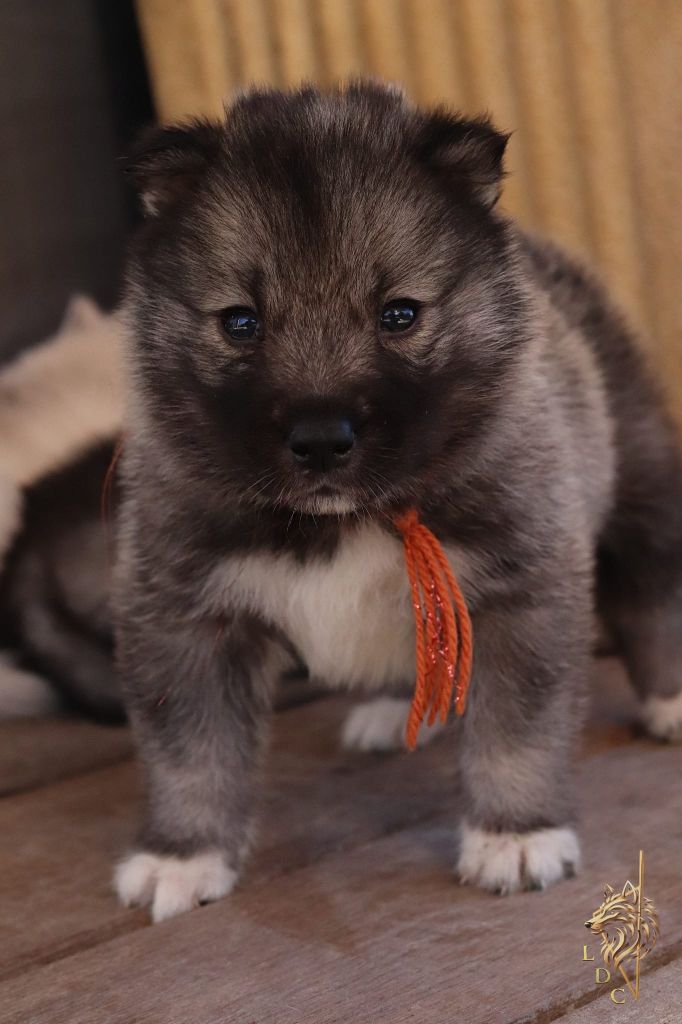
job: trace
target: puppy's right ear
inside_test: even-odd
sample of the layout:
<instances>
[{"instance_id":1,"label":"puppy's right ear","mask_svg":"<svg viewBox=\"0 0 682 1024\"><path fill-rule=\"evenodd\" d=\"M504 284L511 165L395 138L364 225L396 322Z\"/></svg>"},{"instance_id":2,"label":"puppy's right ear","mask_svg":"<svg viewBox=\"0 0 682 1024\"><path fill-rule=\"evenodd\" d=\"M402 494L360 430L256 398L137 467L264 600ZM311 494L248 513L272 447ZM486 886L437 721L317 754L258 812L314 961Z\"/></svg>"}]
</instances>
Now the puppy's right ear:
<instances>
[{"instance_id":1,"label":"puppy's right ear","mask_svg":"<svg viewBox=\"0 0 682 1024\"><path fill-rule=\"evenodd\" d=\"M157 216L184 194L190 190L218 153L220 146L221 130L219 125L204 120L195 120L184 125L152 128L143 134L131 154L124 159L123 172L140 194L145 212L152 216Z\"/></svg>"}]
</instances>

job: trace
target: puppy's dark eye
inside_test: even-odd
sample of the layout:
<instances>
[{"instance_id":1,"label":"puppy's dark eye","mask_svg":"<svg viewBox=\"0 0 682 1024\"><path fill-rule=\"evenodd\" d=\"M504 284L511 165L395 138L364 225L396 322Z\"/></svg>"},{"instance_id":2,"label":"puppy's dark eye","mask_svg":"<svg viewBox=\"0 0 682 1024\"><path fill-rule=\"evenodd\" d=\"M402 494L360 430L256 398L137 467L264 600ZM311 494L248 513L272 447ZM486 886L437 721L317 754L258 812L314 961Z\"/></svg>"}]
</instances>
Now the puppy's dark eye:
<instances>
[{"instance_id":1,"label":"puppy's dark eye","mask_svg":"<svg viewBox=\"0 0 682 1024\"><path fill-rule=\"evenodd\" d=\"M230 307L220 312L219 321L223 332L231 339L238 342L246 342L256 339L260 333L260 321L255 311L245 307Z\"/></svg>"},{"instance_id":2,"label":"puppy's dark eye","mask_svg":"<svg viewBox=\"0 0 682 1024\"><path fill-rule=\"evenodd\" d=\"M386 304L380 316L380 329L394 333L406 331L413 325L416 320L418 311L418 304L411 300L403 300L402 299L392 301Z\"/></svg>"}]
</instances>

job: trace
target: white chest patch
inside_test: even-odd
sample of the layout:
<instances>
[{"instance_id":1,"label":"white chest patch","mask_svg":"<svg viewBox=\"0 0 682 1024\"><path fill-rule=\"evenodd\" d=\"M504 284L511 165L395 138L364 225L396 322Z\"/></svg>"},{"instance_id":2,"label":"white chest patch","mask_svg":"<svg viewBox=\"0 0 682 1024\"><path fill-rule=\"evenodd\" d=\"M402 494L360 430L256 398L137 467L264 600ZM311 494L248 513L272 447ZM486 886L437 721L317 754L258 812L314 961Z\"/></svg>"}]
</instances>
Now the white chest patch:
<instances>
[{"instance_id":1,"label":"white chest patch","mask_svg":"<svg viewBox=\"0 0 682 1024\"><path fill-rule=\"evenodd\" d=\"M401 542L376 524L366 524L346 536L331 559L318 559L302 565L289 554L276 555L261 552L227 559L212 575L209 585L209 598L213 606L246 608L278 627L296 647L313 677L332 685L357 685L375 686L404 683L411 685L414 676L415 628L408 580Z\"/></svg>"}]
</instances>

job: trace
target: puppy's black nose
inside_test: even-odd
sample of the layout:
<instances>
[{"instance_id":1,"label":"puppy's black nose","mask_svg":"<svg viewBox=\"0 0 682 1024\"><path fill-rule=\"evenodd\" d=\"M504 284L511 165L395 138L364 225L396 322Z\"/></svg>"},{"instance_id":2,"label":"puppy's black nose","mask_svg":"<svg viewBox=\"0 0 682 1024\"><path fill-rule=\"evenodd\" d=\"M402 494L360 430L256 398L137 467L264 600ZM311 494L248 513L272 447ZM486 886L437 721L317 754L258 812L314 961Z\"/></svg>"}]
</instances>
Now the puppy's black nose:
<instances>
[{"instance_id":1,"label":"puppy's black nose","mask_svg":"<svg viewBox=\"0 0 682 1024\"><path fill-rule=\"evenodd\" d=\"M355 442L355 433L349 421L345 419L321 418L312 418L296 423L288 436L288 445L296 461L300 466L317 472L327 472L343 464L349 457Z\"/></svg>"}]
</instances>

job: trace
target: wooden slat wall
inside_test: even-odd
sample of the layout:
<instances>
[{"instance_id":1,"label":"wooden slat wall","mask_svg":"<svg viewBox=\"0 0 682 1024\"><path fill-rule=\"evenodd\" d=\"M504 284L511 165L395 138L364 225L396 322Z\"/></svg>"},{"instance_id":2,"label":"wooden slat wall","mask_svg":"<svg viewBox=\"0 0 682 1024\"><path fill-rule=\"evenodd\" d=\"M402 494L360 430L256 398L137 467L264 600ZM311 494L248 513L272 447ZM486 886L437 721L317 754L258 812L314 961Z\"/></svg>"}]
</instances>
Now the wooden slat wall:
<instances>
[{"instance_id":1,"label":"wooden slat wall","mask_svg":"<svg viewBox=\"0 0 682 1024\"><path fill-rule=\"evenodd\" d=\"M159 116L167 122L194 114L218 114L233 89L255 82L288 86L306 79L328 84L354 74L371 74L402 83L414 99L428 103L442 101L471 113L489 109L500 127L513 130L504 206L529 226L550 234L595 263L636 325L664 375L678 419L682 424L682 290L678 268L682 251L682 0L173 0L138 0L139 17L148 55Z\"/></svg>"}]
</instances>

